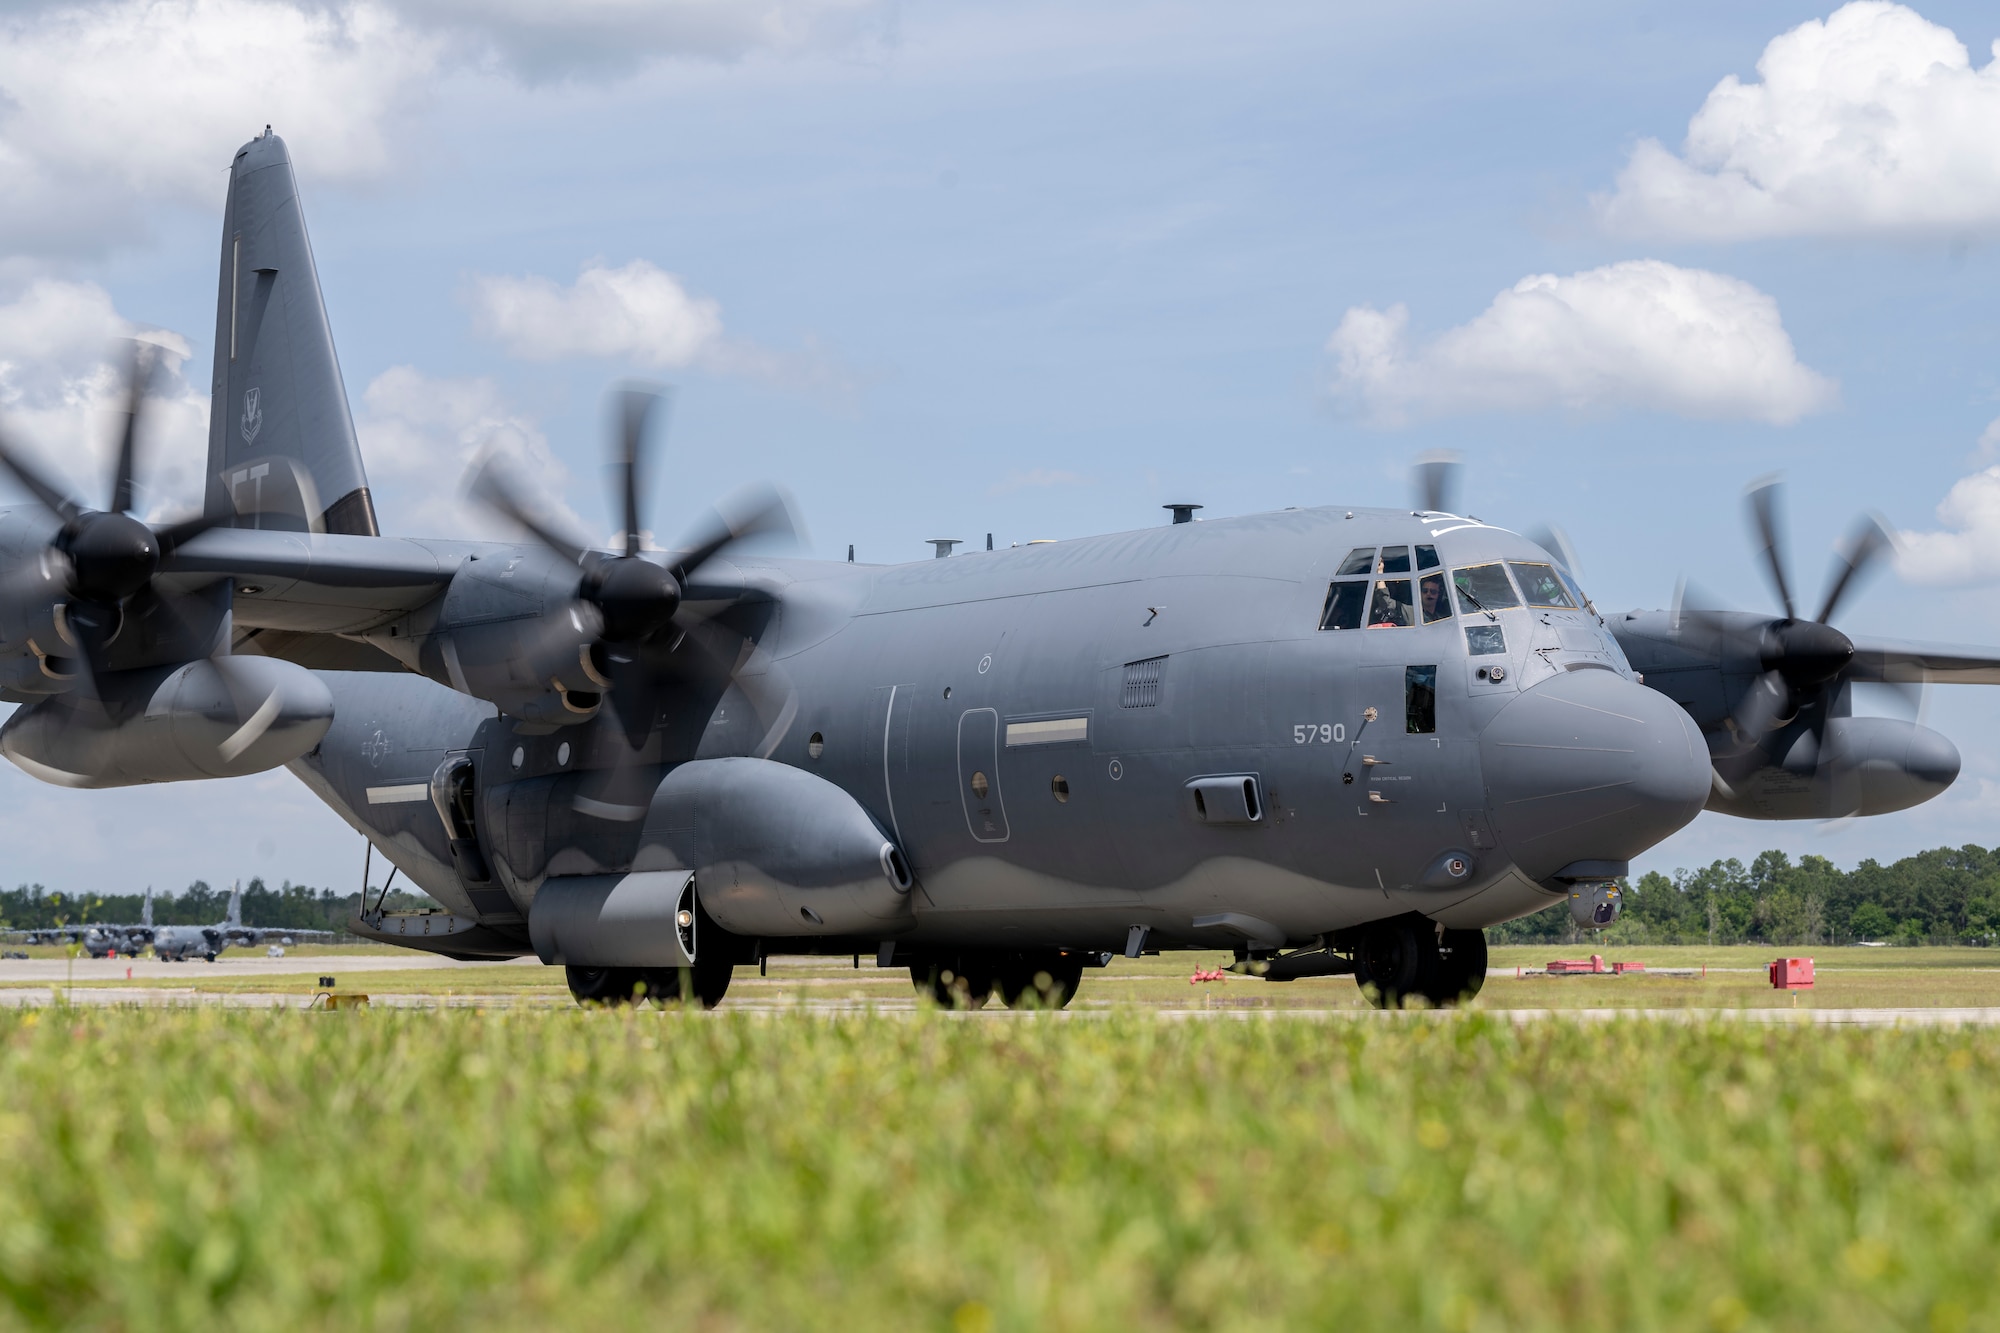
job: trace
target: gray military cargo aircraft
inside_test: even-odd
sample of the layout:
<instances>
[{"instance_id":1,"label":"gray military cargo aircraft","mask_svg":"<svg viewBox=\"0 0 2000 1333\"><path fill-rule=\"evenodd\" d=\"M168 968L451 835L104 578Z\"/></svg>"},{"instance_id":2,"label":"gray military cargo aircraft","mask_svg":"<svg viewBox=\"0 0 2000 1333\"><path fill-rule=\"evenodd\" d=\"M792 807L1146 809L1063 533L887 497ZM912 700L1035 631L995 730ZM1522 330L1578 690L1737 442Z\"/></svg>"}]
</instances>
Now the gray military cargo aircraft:
<instances>
[{"instance_id":1,"label":"gray military cargo aircraft","mask_svg":"<svg viewBox=\"0 0 2000 1333\"><path fill-rule=\"evenodd\" d=\"M1378 1004L1459 1001L1484 981L1484 928L1567 899L1594 921L1632 859L1732 793L1858 780L1867 802L1885 765L1903 793L1942 788L1935 758L1841 722L1825 693L1844 671L1797 622L1606 620L1555 557L1528 538L1430 504L1413 509L1300 509L1138 531L887 566L770 556L745 539L790 528L789 506L772 490L741 493L674 549L640 549L651 394L629 389L614 400L623 541L603 552L560 530L498 463L479 470L472 490L527 536L513 545L380 536L283 141L266 132L235 155L223 225L207 494L202 515L155 528L130 515L146 364L135 360L130 413L107 508L90 510L52 484L16 445L0 455L38 502L0 515L0 686L22 706L0 732L0 752L40 779L81 788L240 775L285 765L446 910L360 913L351 928L368 937L463 958L533 957L561 966L580 1001L627 1001L646 993L720 1002L736 966L781 953L868 954L949 1003L1065 1004L1089 967L1161 949L1226 949L1270 979L1352 973ZM1684 689L1648 688L1622 645L1644 641ZM1754 712L1741 696L1772 676L1805 700ZM1933 666L1920 650L1886 644L1871 659L1920 676ZM1827 800L1738 810L1782 818L1841 806ZM1810 733L1825 761L1812 768L1778 739ZM1713 733L1749 730L1721 774Z\"/></svg>"}]
</instances>

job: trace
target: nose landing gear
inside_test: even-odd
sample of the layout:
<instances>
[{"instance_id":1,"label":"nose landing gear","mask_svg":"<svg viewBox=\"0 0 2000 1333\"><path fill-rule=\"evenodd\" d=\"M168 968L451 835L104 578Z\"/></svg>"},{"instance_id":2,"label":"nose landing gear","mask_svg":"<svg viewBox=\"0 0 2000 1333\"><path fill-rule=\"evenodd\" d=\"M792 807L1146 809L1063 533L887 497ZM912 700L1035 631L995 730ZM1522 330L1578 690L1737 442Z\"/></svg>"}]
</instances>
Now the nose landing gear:
<instances>
[{"instance_id":1,"label":"nose landing gear","mask_svg":"<svg viewBox=\"0 0 2000 1333\"><path fill-rule=\"evenodd\" d=\"M1489 955L1483 931L1443 929L1420 915L1413 914L1362 926L1351 934L1356 981L1378 1008L1401 1008L1407 1000L1437 1007L1451 1007L1471 999L1483 987Z\"/></svg>"}]
</instances>

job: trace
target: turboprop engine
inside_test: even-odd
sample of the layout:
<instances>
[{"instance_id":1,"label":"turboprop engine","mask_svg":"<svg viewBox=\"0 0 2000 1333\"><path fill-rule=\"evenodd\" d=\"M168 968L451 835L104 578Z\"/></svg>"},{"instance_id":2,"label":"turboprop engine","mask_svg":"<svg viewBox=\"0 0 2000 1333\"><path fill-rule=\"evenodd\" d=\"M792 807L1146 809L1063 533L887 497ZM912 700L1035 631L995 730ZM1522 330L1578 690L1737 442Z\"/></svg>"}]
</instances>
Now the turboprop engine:
<instances>
[{"instance_id":1,"label":"turboprop engine","mask_svg":"<svg viewBox=\"0 0 2000 1333\"><path fill-rule=\"evenodd\" d=\"M0 753L37 779L67 787L94 788L249 775L289 763L317 745L333 721L334 705L327 687L310 671L279 659L226 655L169 668L106 674L97 678L94 698L77 693L46 698L20 708L0 731Z\"/></svg>"}]
</instances>

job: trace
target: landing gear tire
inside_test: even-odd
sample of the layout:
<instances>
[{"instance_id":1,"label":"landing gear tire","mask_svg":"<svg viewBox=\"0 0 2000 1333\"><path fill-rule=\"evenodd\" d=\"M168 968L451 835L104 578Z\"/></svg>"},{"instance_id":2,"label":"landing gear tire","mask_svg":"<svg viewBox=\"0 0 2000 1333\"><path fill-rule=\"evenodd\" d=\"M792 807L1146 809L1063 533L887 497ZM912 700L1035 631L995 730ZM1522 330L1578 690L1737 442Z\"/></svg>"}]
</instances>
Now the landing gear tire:
<instances>
[{"instance_id":1,"label":"landing gear tire","mask_svg":"<svg viewBox=\"0 0 2000 1333\"><path fill-rule=\"evenodd\" d=\"M703 1010L712 1010L722 1002L733 978L734 964L726 961L709 961L706 954L698 957L694 967L651 969L645 973L648 996L662 1007L697 1001Z\"/></svg>"},{"instance_id":2,"label":"landing gear tire","mask_svg":"<svg viewBox=\"0 0 2000 1333\"><path fill-rule=\"evenodd\" d=\"M1437 1005L1451 1006L1469 1001L1479 993L1486 978L1488 963L1488 947L1483 931L1474 929L1446 929L1433 952L1433 975L1425 979L1424 991Z\"/></svg>"},{"instance_id":3,"label":"landing gear tire","mask_svg":"<svg viewBox=\"0 0 2000 1333\"><path fill-rule=\"evenodd\" d=\"M1425 971L1424 942L1418 930L1408 920L1397 919L1375 923L1366 928L1354 950L1356 982L1377 1008L1400 1009L1406 999L1417 998L1419 981Z\"/></svg>"},{"instance_id":4,"label":"landing gear tire","mask_svg":"<svg viewBox=\"0 0 2000 1333\"><path fill-rule=\"evenodd\" d=\"M985 1007L993 987L993 976L989 966L974 958L960 957L912 964L910 970L913 982L920 994L927 993L940 1008L959 1010L976 1010Z\"/></svg>"},{"instance_id":5,"label":"landing gear tire","mask_svg":"<svg viewBox=\"0 0 2000 1333\"><path fill-rule=\"evenodd\" d=\"M1434 923L1415 916L1374 923L1365 929L1353 948L1357 982L1377 1008L1398 1009L1410 1000L1434 1007L1452 1007L1475 996L1483 985L1487 964L1487 947L1482 930L1444 930L1441 935Z\"/></svg>"},{"instance_id":6,"label":"landing gear tire","mask_svg":"<svg viewBox=\"0 0 2000 1333\"><path fill-rule=\"evenodd\" d=\"M1082 960L1069 958L1057 953L1016 955L1004 960L996 970L996 980L1003 1000L1010 1009L1060 1009L1066 1007L1079 988L1083 969Z\"/></svg>"},{"instance_id":7,"label":"landing gear tire","mask_svg":"<svg viewBox=\"0 0 2000 1333\"><path fill-rule=\"evenodd\" d=\"M580 1004L607 1006L636 1004L643 995L641 988L647 981L647 975L639 969L566 966L566 979L573 996Z\"/></svg>"}]
</instances>

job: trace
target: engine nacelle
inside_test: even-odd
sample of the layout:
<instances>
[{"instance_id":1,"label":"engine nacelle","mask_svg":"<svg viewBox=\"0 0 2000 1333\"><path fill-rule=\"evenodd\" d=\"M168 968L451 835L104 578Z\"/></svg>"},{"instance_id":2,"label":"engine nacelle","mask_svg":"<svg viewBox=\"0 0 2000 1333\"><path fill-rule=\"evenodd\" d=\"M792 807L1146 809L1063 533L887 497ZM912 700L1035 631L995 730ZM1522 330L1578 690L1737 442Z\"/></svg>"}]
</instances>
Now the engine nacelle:
<instances>
[{"instance_id":1,"label":"engine nacelle","mask_svg":"<svg viewBox=\"0 0 2000 1333\"><path fill-rule=\"evenodd\" d=\"M535 550L510 558L467 561L454 576L419 656L419 667L426 674L462 692L492 703L510 716L536 723L564 724L584 721L596 715L609 682L592 657L603 623L597 608L575 599L580 578L575 568Z\"/></svg>"},{"instance_id":2,"label":"engine nacelle","mask_svg":"<svg viewBox=\"0 0 2000 1333\"><path fill-rule=\"evenodd\" d=\"M108 673L97 681L100 699L67 695L44 699L20 708L0 731L0 752L32 776L57 786L94 788L249 775L289 763L317 745L332 723L335 708L329 690L312 672L286 661L256 656L224 656L160 670Z\"/></svg>"},{"instance_id":3,"label":"engine nacelle","mask_svg":"<svg viewBox=\"0 0 2000 1333\"><path fill-rule=\"evenodd\" d=\"M1822 736L1807 728L1787 740L1781 760L1713 792L1707 808L1743 817L1770 819L1834 818L1887 813L1913 807L1942 793L1957 779L1961 758L1952 742L1935 731L1904 720L1878 717L1839 717L1827 720Z\"/></svg>"},{"instance_id":4,"label":"engine nacelle","mask_svg":"<svg viewBox=\"0 0 2000 1333\"><path fill-rule=\"evenodd\" d=\"M902 853L847 791L814 775L774 761L751 758L721 758L684 763L667 774L654 794L645 821L634 870L692 870L701 907L723 930L750 936L890 936L915 924L909 897L913 879Z\"/></svg>"},{"instance_id":5,"label":"engine nacelle","mask_svg":"<svg viewBox=\"0 0 2000 1333\"><path fill-rule=\"evenodd\" d=\"M1 687L23 694L50 694L66 689L75 676L67 661L79 652L65 620L68 568L65 558L45 547L20 559L0 600L0 642L20 651L23 661L17 666L11 663Z\"/></svg>"}]
</instances>

